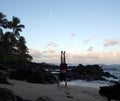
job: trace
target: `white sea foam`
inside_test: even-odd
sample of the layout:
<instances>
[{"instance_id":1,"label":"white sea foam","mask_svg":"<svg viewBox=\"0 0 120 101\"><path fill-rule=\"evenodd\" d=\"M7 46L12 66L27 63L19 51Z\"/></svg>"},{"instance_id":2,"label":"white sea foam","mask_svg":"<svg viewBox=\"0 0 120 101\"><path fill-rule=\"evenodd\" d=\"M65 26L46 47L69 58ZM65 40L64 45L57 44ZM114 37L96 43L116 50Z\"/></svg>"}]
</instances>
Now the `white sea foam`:
<instances>
[{"instance_id":1,"label":"white sea foam","mask_svg":"<svg viewBox=\"0 0 120 101\"><path fill-rule=\"evenodd\" d=\"M79 80L73 80L75 81L70 81L69 80L68 85L80 86L89 87L98 88L102 86L114 85L112 84L114 83L110 83L109 81L103 81L97 80L93 81Z\"/></svg>"},{"instance_id":2,"label":"white sea foam","mask_svg":"<svg viewBox=\"0 0 120 101\"><path fill-rule=\"evenodd\" d=\"M113 77L105 78L107 81L95 80L93 81L79 80L68 81L68 85L78 86L82 86L89 87L98 88L102 86L107 86L115 84L113 83L115 80L115 82L119 82L120 80L120 65L103 65L103 67L102 67L105 72L108 72L117 77L118 78L111 78ZM61 83L64 84L64 82ZM113 82L111 82L112 80Z\"/></svg>"}]
</instances>

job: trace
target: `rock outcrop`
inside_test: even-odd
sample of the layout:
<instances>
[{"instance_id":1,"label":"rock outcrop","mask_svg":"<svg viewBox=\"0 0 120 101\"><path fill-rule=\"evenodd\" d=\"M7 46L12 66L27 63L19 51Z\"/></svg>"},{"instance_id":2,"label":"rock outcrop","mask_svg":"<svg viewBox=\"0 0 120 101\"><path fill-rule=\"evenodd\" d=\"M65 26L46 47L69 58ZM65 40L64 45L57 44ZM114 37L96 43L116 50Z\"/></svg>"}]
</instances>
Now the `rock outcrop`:
<instances>
[{"instance_id":1,"label":"rock outcrop","mask_svg":"<svg viewBox=\"0 0 120 101\"><path fill-rule=\"evenodd\" d=\"M90 80L105 80L104 76L107 77L111 77L112 75L110 73L106 72L104 72L102 68L98 65L90 65L84 66L80 64L79 66L75 67L69 71L68 72L68 78L75 79Z\"/></svg>"},{"instance_id":2,"label":"rock outcrop","mask_svg":"<svg viewBox=\"0 0 120 101\"><path fill-rule=\"evenodd\" d=\"M15 95L13 91L9 89L5 88L0 88L0 101L24 101L23 98L22 98L19 96Z\"/></svg>"},{"instance_id":3,"label":"rock outcrop","mask_svg":"<svg viewBox=\"0 0 120 101\"><path fill-rule=\"evenodd\" d=\"M36 83L43 83L41 84L48 83L52 83L52 84L56 82L56 78L55 77L50 71L50 70L45 69L47 68L52 68L51 66L53 65L50 65L50 67L49 66L48 64L42 63L37 63L27 62L25 63L13 63L5 64L1 65L0 70L3 70L3 66L5 68L5 72L4 74L6 75L0 75L0 81L3 83L7 83L7 78L19 80L25 80L29 82Z\"/></svg>"},{"instance_id":4,"label":"rock outcrop","mask_svg":"<svg viewBox=\"0 0 120 101\"><path fill-rule=\"evenodd\" d=\"M110 86L106 86L100 87L99 94L100 92L100 95L107 97L108 101L115 100L119 100L120 101L120 83Z\"/></svg>"},{"instance_id":5,"label":"rock outcrop","mask_svg":"<svg viewBox=\"0 0 120 101\"><path fill-rule=\"evenodd\" d=\"M2 73L0 73L0 83L8 83L7 78L19 80L25 80L29 82L36 83L41 83L43 84L48 83L52 83L50 84L56 83L56 75L51 73L53 72L52 71L58 70L59 66L43 63L36 63L28 62L24 62L22 63L14 63L4 64L0 65L0 70L3 71L4 71L4 76L2 71ZM102 68L98 65L86 65L86 66L79 64L81 65L75 66L68 66L68 70L67 75L68 80L74 80L78 79L87 80L105 80L104 76L105 77L112 77L114 76L107 72L104 72Z\"/></svg>"}]
</instances>

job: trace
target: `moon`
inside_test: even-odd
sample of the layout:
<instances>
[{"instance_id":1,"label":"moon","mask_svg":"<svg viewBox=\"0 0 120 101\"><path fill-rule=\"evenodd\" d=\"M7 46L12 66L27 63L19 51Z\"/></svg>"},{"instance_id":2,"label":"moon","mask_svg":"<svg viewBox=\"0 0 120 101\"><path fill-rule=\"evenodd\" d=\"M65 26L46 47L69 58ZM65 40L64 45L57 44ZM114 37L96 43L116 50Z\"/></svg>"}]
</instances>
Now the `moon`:
<instances>
[{"instance_id":1,"label":"moon","mask_svg":"<svg viewBox=\"0 0 120 101\"><path fill-rule=\"evenodd\" d=\"M54 15L50 12L47 14L50 16Z\"/></svg>"}]
</instances>

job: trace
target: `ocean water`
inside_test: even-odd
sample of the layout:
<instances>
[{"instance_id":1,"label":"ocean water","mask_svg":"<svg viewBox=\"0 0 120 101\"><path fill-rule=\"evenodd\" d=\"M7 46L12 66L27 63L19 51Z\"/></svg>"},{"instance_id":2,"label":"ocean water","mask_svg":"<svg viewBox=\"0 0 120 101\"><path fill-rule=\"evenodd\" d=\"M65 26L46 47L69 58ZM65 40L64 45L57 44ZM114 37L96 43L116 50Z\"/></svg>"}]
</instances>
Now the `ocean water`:
<instances>
[{"instance_id":1,"label":"ocean water","mask_svg":"<svg viewBox=\"0 0 120 101\"><path fill-rule=\"evenodd\" d=\"M114 83L110 81L120 82L120 65L102 65L103 70L106 72L108 72L117 77L118 78L106 78L107 81L103 81L99 80L92 81L80 80L69 81L68 84L68 85L79 86L84 86L89 87L98 88L102 86L107 86L115 84ZM64 84L64 82L61 83Z\"/></svg>"},{"instance_id":2,"label":"ocean water","mask_svg":"<svg viewBox=\"0 0 120 101\"><path fill-rule=\"evenodd\" d=\"M117 77L118 80L120 80L120 65L103 65L103 67L102 67L104 71L108 72Z\"/></svg>"}]
</instances>

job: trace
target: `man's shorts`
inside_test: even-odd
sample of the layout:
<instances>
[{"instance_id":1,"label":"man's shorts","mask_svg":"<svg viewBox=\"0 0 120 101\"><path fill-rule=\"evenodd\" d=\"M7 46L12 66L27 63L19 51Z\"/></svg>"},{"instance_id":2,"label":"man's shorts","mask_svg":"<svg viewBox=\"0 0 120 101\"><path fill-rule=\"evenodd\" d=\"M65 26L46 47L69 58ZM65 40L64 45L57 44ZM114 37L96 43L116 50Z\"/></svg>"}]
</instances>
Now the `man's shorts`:
<instances>
[{"instance_id":1,"label":"man's shorts","mask_svg":"<svg viewBox=\"0 0 120 101\"><path fill-rule=\"evenodd\" d=\"M60 73L59 76L60 81L63 81L64 80L65 82L66 78L66 73Z\"/></svg>"}]
</instances>

